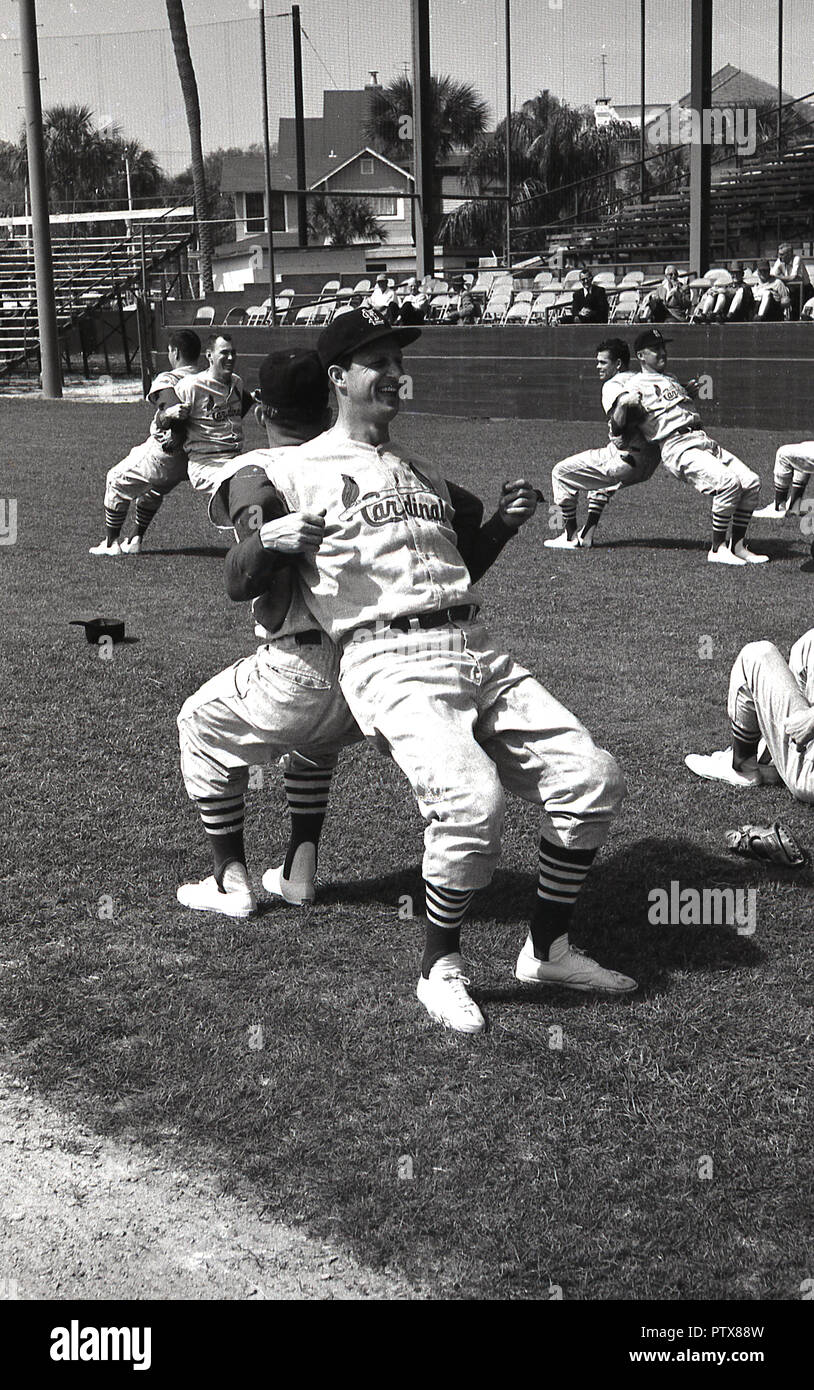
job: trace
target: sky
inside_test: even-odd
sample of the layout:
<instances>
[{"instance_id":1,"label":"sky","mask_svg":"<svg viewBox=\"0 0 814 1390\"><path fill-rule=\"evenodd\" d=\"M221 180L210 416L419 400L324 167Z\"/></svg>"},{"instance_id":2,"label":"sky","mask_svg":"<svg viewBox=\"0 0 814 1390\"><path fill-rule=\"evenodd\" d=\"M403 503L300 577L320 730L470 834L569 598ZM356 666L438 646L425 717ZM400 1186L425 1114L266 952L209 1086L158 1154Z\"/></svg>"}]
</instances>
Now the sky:
<instances>
[{"instance_id":1,"label":"sky","mask_svg":"<svg viewBox=\"0 0 814 1390\"><path fill-rule=\"evenodd\" d=\"M140 0L137 6L118 0L37 0L43 104L86 103L102 125L112 122L153 150L162 166L172 174L189 163L183 104L168 32L164 0ZM510 0L513 105L546 88L573 104L589 104L605 93L619 104L638 103L640 0ZM185 9L201 97L204 149L246 145L261 141L258 0L186 0ZM363 86L373 70L385 84L410 64L409 0L301 0L305 116L320 116L323 88ZM505 114L504 0L431 0L431 69L470 81L488 102L494 120ZM713 68L729 63L776 83L777 0L715 0ZM646 0L648 101L671 101L689 89L689 0ZM16 0L0 0L0 138L16 139L23 117ZM784 88L796 97L814 91L814 36L810 0L785 0ZM274 141L279 117L293 115L290 9L280 18L279 4L266 0L271 134Z\"/></svg>"}]
</instances>

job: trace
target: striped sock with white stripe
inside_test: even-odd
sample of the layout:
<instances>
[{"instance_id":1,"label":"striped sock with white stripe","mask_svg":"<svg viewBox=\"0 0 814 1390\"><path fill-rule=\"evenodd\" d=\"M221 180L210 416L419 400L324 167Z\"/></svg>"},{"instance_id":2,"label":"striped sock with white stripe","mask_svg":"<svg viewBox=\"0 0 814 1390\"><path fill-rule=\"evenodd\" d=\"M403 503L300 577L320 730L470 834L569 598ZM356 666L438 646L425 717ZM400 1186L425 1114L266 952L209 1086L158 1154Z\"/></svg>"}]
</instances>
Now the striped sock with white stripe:
<instances>
[{"instance_id":1,"label":"striped sock with white stripe","mask_svg":"<svg viewBox=\"0 0 814 1390\"><path fill-rule=\"evenodd\" d=\"M715 552L726 540L727 533L732 517L732 511L730 505L719 506L713 501L712 512L712 542L711 549Z\"/></svg>"},{"instance_id":2,"label":"striped sock with white stripe","mask_svg":"<svg viewBox=\"0 0 814 1390\"><path fill-rule=\"evenodd\" d=\"M117 540L126 521L130 505L127 500L115 506L109 506L105 505L104 510L107 543L110 545Z\"/></svg>"},{"instance_id":3,"label":"striped sock with white stripe","mask_svg":"<svg viewBox=\"0 0 814 1390\"><path fill-rule=\"evenodd\" d=\"M564 527L566 536L570 539L577 533L577 497L570 498L570 496L558 505L563 518Z\"/></svg>"},{"instance_id":4,"label":"striped sock with white stripe","mask_svg":"<svg viewBox=\"0 0 814 1390\"><path fill-rule=\"evenodd\" d=\"M552 844L541 837L539 850L537 896L530 927L535 956L541 960L547 960L551 944L567 932L577 897L597 852L596 848L581 850L569 849Z\"/></svg>"},{"instance_id":5,"label":"striped sock with white stripe","mask_svg":"<svg viewBox=\"0 0 814 1390\"><path fill-rule=\"evenodd\" d=\"M748 526L752 516L753 509L748 509L738 506L735 510L732 516L731 543L732 547L744 540Z\"/></svg>"},{"instance_id":6,"label":"striped sock with white stripe","mask_svg":"<svg viewBox=\"0 0 814 1390\"><path fill-rule=\"evenodd\" d=\"M450 888L424 880L425 895L426 925L425 947L422 962L422 973L425 978L429 977L430 970L437 960L447 955L460 952L460 926L472 900L474 890Z\"/></svg>"},{"instance_id":7,"label":"striped sock with white stripe","mask_svg":"<svg viewBox=\"0 0 814 1390\"><path fill-rule=\"evenodd\" d=\"M316 868L317 849L328 806L334 768L330 767L285 771L284 783L290 819L290 836L282 876L290 881L312 881ZM303 845L309 846L301 855L297 853Z\"/></svg>"},{"instance_id":8,"label":"striped sock with white stripe","mask_svg":"<svg viewBox=\"0 0 814 1390\"><path fill-rule=\"evenodd\" d=\"M228 865L235 862L245 866L245 852L243 835L245 814L245 798L241 793L218 797L202 798L196 800L203 827L209 841L214 863L214 875L219 885L223 886L223 874Z\"/></svg>"},{"instance_id":9,"label":"striped sock with white stripe","mask_svg":"<svg viewBox=\"0 0 814 1390\"><path fill-rule=\"evenodd\" d=\"M163 502L163 494L151 488L149 491L141 495L136 501L135 516L136 527L135 534L143 538L150 524Z\"/></svg>"},{"instance_id":10,"label":"striped sock with white stripe","mask_svg":"<svg viewBox=\"0 0 814 1390\"><path fill-rule=\"evenodd\" d=\"M737 718L730 719L731 736L735 760L739 763L746 759L756 757L760 739L760 731L756 718L752 721L743 721Z\"/></svg>"}]
</instances>

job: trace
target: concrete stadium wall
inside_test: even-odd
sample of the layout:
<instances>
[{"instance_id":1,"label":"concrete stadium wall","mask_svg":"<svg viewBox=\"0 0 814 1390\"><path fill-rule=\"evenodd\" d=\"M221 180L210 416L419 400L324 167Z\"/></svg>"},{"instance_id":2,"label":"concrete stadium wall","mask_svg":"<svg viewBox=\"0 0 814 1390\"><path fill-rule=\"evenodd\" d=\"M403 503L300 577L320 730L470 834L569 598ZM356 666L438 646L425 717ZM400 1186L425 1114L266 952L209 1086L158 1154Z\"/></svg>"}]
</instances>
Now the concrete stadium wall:
<instances>
[{"instance_id":1,"label":"concrete stadium wall","mask_svg":"<svg viewBox=\"0 0 814 1390\"><path fill-rule=\"evenodd\" d=\"M412 399L405 400L404 411L470 417L589 420L602 418L593 355L603 336L619 336L631 346L638 330L635 326L592 327L429 327L405 355L405 368L412 380ZM712 431L729 426L783 430L792 436L814 438L814 323L791 323L774 325L714 326L675 325L668 329L670 367L680 378L707 375L709 396L699 402L704 421ZM269 350L313 347L319 334L315 329L230 328L239 359L237 368L249 388L255 388L258 363ZM160 347L165 345L168 327L159 331Z\"/></svg>"}]
</instances>

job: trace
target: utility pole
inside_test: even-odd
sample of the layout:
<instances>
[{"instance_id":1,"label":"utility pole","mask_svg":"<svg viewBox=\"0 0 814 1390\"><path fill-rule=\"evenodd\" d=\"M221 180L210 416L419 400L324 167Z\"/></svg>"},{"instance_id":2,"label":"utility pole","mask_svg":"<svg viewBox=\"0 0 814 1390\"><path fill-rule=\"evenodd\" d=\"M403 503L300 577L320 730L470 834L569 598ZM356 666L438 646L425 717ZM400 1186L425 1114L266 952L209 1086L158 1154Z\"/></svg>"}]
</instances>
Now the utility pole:
<instances>
[{"instance_id":1,"label":"utility pole","mask_svg":"<svg viewBox=\"0 0 814 1390\"><path fill-rule=\"evenodd\" d=\"M260 0L259 13L260 35L262 127L263 131L265 198L267 217L267 245L269 272L270 316L271 325L276 327L276 290L272 220L272 199L267 72L265 10L265 0Z\"/></svg>"},{"instance_id":2,"label":"utility pole","mask_svg":"<svg viewBox=\"0 0 814 1390\"><path fill-rule=\"evenodd\" d=\"M304 128L301 28L299 5L292 5L292 12L294 89L295 105L295 125L297 188L303 190L306 186L306 174ZM297 212L298 246L303 247L307 246L307 208L304 193L297 196Z\"/></svg>"},{"instance_id":3,"label":"utility pole","mask_svg":"<svg viewBox=\"0 0 814 1390\"><path fill-rule=\"evenodd\" d=\"M783 81L783 51L784 29L784 12L783 0L778 0L778 37L777 42L778 60L776 137L778 158L782 155L783 140L782 135L783 91L782 85Z\"/></svg>"},{"instance_id":4,"label":"utility pole","mask_svg":"<svg viewBox=\"0 0 814 1390\"><path fill-rule=\"evenodd\" d=\"M414 186L417 197L414 201L414 230L416 253L416 275L419 281L434 271L434 251L433 240L435 229L430 225L429 216L432 200L433 172L429 151L430 103L431 95L429 0L411 0L413 71L413 109L412 118Z\"/></svg>"},{"instance_id":5,"label":"utility pole","mask_svg":"<svg viewBox=\"0 0 814 1390\"><path fill-rule=\"evenodd\" d=\"M43 133L35 0L19 0L21 53L25 108L26 142L35 268L38 325L43 395L47 398L62 398L62 385L55 299L47 182Z\"/></svg>"},{"instance_id":6,"label":"utility pole","mask_svg":"<svg viewBox=\"0 0 814 1390\"><path fill-rule=\"evenodd\" d=\"M640 134L639 145L640 167L640 199L643 203L647 199L646 186L646 179L647 175L645 149L645 98L646 28L646 0L640 0Z\"/></svg>"},{"instance_id":7,"label":"utility pole","mask_svg":"<svg viewBox=\"0 0 814 1390\"><path fill-rule=\"evenodd\" d=\"M505 17L504 21L505 37L505 63L506 121L505 144L506 178L506 201L505 246L506 268L509 268L511 261L511 235L512 179L511 157L512 153L511 134L512 99L511 86L511 25L510 0L505 0Z\"/></svg>"},{"instance_id":8,"label":"utility pole","mask_svg":"<svg viewBox=\"0 0 814 1390\"><path fill-rule=\"evenodd\" d=\"M703 275L710 262L711 166L711 146L703 138L705 123L704 117L711 107L712 51L712 0L691 0L691 96L690 103L699 131L699 139L690 146L690 231L689 266L691 274Z\"/></svg>"}]
</instances>

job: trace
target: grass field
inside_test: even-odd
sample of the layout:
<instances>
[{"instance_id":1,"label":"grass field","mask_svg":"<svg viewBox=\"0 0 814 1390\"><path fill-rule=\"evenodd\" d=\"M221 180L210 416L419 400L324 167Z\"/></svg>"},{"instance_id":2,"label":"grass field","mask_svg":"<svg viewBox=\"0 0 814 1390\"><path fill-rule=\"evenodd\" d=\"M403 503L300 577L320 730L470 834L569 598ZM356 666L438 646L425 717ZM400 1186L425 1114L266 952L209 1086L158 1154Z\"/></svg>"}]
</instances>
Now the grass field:
<instances>
[{"instance_id":1,"label":"grass field","mask_svg":"<svg viewBox=\"0 0 814 1390\"><path fill-rule=\"evenodd\" d=\"M488 1033L470 1040L435 1027L415 999L421 925L399 917L399 899L420 893L421 820L396 769L364 748L344 758L323 840L320 901L304 912L265 902L257 920L236 923L179 908L176 884L207 872L207 851L178 774L175 717L185 695L253 646L248 614L225 597L221 544L190 489L179 490L156 519L145 556L111 563L86 554L101 537L104 470L145 433L144 407L3 400L2 495L18 499L18 541L0 549L3 574L1 816L9 850L1 881L0 1044L24 1076L95 1126L216 1167L227 1186L288 1221L346 1244L361 1260L401 1270L428 1298L607 1299L795 1299L810 1272L801 1217L811 1192L810 1139L803 1113L811 1022L808 953L812 878L727 856L723 833L744 822L782 818L804 843L814 844L813 814L780 788L743 792L693 780L682 756L726 743L725 691L730 662L744 641L769 636L784 647L811 625L813 575L801 571L810 537L765 521L753 533L774 563L740 571L706 565L708 504L663 473L613 503L594 552L546 552L547 508L515 540L481 586L491 627L619 758L630 785L625 806L580 903L574 939L598 959L639 979L637 995L616 1001L517 986L512 973L532 895L537 823L530 807L511 804L501 867L463 934L476 996L490 1019ZM504 478L528 474L550 495L550 463L597 440L600 426L404 417L395 433L492 503ZM756 888L757 930L749 937L730 926L651 926L648 892L671 884ZM250 798L246 842L255 883L285 842L281 780L269 772ZM69 620L98 614L125 617L129 639L105 661ZM777 435L729 431L722 440L769 480Z\"/></svg>"}]
</instances>

